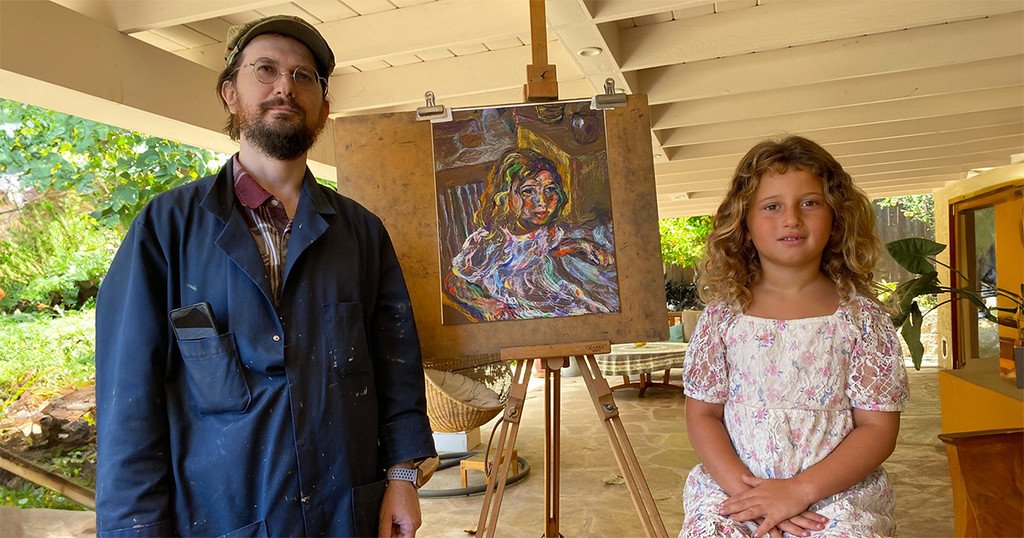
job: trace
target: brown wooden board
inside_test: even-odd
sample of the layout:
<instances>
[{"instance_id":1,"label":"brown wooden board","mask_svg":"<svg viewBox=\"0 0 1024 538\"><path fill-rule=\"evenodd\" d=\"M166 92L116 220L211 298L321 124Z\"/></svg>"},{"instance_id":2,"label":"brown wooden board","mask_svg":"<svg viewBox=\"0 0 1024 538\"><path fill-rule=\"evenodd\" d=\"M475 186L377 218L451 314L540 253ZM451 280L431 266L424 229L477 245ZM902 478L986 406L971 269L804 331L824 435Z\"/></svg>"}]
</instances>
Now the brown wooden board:
<instances>
[{"instance_id":1,"label":"brown wooden board","mask_svg":"<svg viewBox=\"0 0 1024 538\"><path fill-rule=\"evenodd\" d=\"M395 246L410 292L425 363L462 359L466 365L498 360L501 348L605 340L615 343L667 340L666 307L659 239L653 158L650 137L650 116L646 95L629 96L628 108L606 110L605 122L614 234L621 312L554 318L486 322L460 325L442 325L441 276L431 123L416 120L413 112L337 118L334 122L339 192L362 204L383 219Z\"/></svg>"}]
</instances>

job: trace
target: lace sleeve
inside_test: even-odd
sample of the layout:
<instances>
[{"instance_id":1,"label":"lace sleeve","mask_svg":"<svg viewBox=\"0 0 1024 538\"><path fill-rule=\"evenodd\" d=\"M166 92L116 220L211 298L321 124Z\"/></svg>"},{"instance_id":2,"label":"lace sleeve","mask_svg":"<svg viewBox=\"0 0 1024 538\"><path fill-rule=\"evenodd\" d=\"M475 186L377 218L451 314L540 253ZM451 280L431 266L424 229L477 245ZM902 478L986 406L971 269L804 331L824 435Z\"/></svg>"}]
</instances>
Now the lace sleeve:
<instances>
[{"instance_id":1,"label":"lace sleeve","mask_svg":"<svg viewBox=\"0 0 1024 538\"><path fill-rule=\"evenodd\" d=\"M907 375L896 331L887 314L876 304L864 298L859 298L855 307L856 314L853 318L857 326L857 338L853 347L847 385L847 395L853 408L877 411L902 411L909 396Z\"/></svg>"},{"instance_id":2,"label":"lace sleeve","mask_svg":"<svg viewBox=\"0 0 1024 538\"><path fill-rule=\"evenodd\" d=\"M723 304L716 304L707 307L702 313L689 340L683 368L684 389L687 396L709 403L724 404L728 395L728 371L726 361L725 330L728 319L731 315L729 307Z\"/></svg>"}]
</instances>

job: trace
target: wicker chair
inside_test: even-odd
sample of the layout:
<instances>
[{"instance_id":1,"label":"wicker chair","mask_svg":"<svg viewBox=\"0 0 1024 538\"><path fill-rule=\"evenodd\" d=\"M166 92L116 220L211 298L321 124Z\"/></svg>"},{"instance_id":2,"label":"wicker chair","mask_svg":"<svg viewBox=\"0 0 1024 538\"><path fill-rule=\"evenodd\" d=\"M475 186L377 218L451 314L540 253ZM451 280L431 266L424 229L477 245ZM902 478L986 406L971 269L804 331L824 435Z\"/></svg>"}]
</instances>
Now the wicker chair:
<instances>
[{"instance_id":1,"label":"wicker chair","mask_svg":"<svg viewBox=\"0 0 1024 538\"><path fill-rule=\"evenodd\" d=\"M480 377L487 377L487 373L482 373L480 368L470 368L469 371L461 370L457 372L427 369L425 371L427 410L432 430L436 432L456 432L469 431L486 423L499 414L504 406L504 397L492 389ZM449 385L453 381L458 388L454 393Z\"/></svg>"}]
</instances>

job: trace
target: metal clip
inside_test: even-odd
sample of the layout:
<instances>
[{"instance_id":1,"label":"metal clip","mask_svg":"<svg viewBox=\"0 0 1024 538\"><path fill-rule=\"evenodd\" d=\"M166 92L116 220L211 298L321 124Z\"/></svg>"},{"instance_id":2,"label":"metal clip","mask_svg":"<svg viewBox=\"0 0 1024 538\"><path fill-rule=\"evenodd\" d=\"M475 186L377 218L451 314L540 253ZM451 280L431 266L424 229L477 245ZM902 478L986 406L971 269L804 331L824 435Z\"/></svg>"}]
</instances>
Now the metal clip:
<instances>
[{"instance_id":1,"label":"metal clip","mask_svg":"<svg viewBox=\"0 0 1024 538\"><path fill-rule=\"evenodd\" d=\"M623 92L618 92L615 87L614 79L608 77L604 84L605 93L595 95L591 101L591 108L595 110L621 108L627 106L627 95Z\"/></svg>"},{"instance_id":2,"label":"metal clip","mask_svg":"<svg viewBox=\"0 0 1024 538\"><path fill-rule=\"evenodd\" d=\"M446 122L452 120L451 110L447 107L443 105L439 105L435 104L435 94L431 91L426 91L425 98L426 106L417 108L416 111L416 117L417 121L429 120L431 123Z\"/></svg>"}]
</instances>

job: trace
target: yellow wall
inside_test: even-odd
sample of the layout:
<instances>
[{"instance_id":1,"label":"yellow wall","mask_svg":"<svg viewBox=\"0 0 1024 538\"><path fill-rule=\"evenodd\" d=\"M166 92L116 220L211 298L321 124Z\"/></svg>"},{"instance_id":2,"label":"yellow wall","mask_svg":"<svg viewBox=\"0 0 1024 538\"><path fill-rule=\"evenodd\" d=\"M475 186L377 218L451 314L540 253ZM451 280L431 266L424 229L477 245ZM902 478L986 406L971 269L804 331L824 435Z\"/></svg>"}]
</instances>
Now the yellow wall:
<instances>
[{"instance_id":1,"label":"yellow wall","mask_svg":"<svg viewBox=\"0 0 1024 538\"><path fill-rule=\"evenodd\" d=\"M946 433L1008 428L1024 428L1024 390L1017 389L1013 381L1000 377L998 364L993 360L971 360L964 369L948 370L952 365L951 321L953 312L950 305L943 305L938 312L938 320L940 365L939 380L942 431ZM952 241L950 234L950 201L978 196L1024 177L1024 163L995 168L934 193L935 210L936 240L949 245ZM1020 266L1022 257L1019 252L1004 252L1008 248L1004 246L997 255L997 260L1013 261L1013 267L1008 274L1013 274L1014 269ZM936 257L941 262L951 266L948 248ZM948 271L940 271L940 278L945 285L949 285ZM999 267L1000 275L1007 268Z\"/></svg>"},{"instance_id":2,"label":"yellow wall","mask_svg":"<svg viewBox=\"0 0 1024 538\"><path fill-rule=\"evenodd\" d=\"M941 413L941 428L943 433L975 431L1009 428L1024 428L1024 401L1014 394L1022 392L1008 382L993 375L983 379L972 379L972 376L963 374L970 371L970 366L962 370L940 370L939 375L939 390Z\"/></svg>"}]
</instances>

